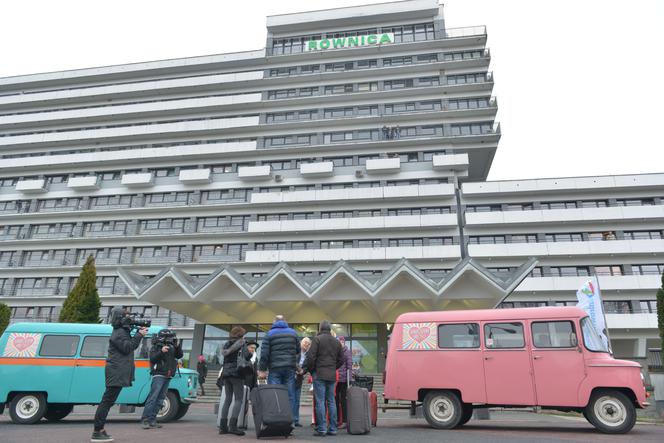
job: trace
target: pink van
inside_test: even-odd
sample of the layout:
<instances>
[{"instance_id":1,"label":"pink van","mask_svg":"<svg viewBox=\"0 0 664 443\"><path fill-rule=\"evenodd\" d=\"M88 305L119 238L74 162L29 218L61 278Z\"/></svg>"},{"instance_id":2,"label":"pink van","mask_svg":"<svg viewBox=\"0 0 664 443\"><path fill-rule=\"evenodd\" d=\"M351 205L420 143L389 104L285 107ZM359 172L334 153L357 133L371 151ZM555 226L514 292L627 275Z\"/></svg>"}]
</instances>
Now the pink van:
<instances>
[{"instance_id":1,"label":"pink van","mask_svg":"<svg viewBox=\"0 0 664 443\"><path fill-rule=\"evenodd\" d=\"M544 307L538 308L452 311L407 313L399 316L392 330L386 366L384 394L386 399L421 402L426 420L434 428L449 429L465 424L470 418L474 407L500 406L505 407L539 406L545 409L582 412L588 421L600 431L608 433L625 433L633 428L636 418L636 407L642 408L648 405L641 367L638 363L613 358L596 332L586 312L576 307Z\"/></svg>"}]
</instances>

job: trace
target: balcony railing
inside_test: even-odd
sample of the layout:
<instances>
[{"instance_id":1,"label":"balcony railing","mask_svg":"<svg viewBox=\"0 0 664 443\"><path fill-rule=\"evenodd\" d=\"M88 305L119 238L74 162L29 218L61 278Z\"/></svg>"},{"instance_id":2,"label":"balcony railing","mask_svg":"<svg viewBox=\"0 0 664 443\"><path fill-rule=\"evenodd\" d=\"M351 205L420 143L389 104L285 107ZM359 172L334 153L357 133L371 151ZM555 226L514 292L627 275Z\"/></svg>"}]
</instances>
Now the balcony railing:
<instances>
[{"instance_id":1,"label":"balcony railing","mask_svg":"<svg viewBox=\"0 0 664 443\"><path fill-rule=\"evenodd\" d=\"M464 27L445 29L443 39L455 38L461 38L465 37L487 35L486 26L474 26L470 27Z\"/></svg>"},{"instance_id":2,"label":"balcony railing","mask_svg":"<svg viewBox=\"0 0 664 443\"><path fill-rule=\"evenodd\" d=\"M118 237L125 236L128 230L124 229L124 230L99 231L84 231L82 235L84 237L94 238L107 237Z\"/></svg>"},{"instance_id":3,"label":"balcony railing","mask_svg":"<svg viewBox=\"0 0 664 443\"><path fill-rule=\"evenodd\" d=\"M664 371L664 363L663 359L662 350L657 348L648 349L647 362L648 360L648 367L650 371L657 371L659 372Z\"/></svg>"},{"instance_id":4,"label":"balcony railing","mask_svg":"<svg viewBox=\"0 0 664 443\"><path fill-rule=\"evenodd\" d=\"M51 296L58 295L60 292L59 288L14 288L13 295L18 297L41 296Z\"/></svg>"}]
</instances>

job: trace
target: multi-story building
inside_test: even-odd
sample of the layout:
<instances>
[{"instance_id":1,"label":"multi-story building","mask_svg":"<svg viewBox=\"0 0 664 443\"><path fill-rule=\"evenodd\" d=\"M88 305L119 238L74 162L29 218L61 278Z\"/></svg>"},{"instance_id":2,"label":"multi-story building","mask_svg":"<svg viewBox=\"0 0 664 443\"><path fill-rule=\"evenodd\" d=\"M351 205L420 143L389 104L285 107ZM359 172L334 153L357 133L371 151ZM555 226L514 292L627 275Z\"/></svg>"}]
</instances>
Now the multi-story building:
<instances>
[{"instance_id":1,"label":"multi-story building","mask_svg":"<svg viewBox=\"0 0 664 443\"><path fill-rule=\"evenodd\" d=\"M212 363L232 324L242 324L256 337L263 335L275 313L282 313L304 334L312 334L321 318L332 319L338 332L349 337L356 361L366 373L381 371L390 323L401 311L574 303L576 290L589 275L598 274L616 355L641 359L657 339L654 294L664 267L664 174L485 182L500 136L485 27L447 29L438 0L407 1L268 17L266 48L254 51L4 78L0 80L0 300L12 306L13 321L56 321L61 303L75 282L86 256L95 256L104 317L112 305L125 304L179 330L194 355L204 352Z\"/></svg>"}]
</instances>

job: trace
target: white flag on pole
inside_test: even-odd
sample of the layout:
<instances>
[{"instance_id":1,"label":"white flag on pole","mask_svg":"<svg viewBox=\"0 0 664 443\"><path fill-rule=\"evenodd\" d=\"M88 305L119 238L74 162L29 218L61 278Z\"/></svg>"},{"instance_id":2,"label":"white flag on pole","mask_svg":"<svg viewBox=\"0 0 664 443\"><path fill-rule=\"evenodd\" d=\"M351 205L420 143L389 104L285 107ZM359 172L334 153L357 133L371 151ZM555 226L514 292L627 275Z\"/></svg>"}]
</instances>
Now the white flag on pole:
<instances>
[{"instance_id":1,"label":"white flag on pole","mask_svg":"<svg viewBox=\"0 0 664 443\"><path fill-rule=\"evenodd\" d=\"M602 300L601 295L596 277L593 277L584 282L580 289L576 293L578 301L577 306L587 312L598 334L604 342L606 349L608 349L609 341L606 332L606 326Z\"/></svg>"}]
</instances>

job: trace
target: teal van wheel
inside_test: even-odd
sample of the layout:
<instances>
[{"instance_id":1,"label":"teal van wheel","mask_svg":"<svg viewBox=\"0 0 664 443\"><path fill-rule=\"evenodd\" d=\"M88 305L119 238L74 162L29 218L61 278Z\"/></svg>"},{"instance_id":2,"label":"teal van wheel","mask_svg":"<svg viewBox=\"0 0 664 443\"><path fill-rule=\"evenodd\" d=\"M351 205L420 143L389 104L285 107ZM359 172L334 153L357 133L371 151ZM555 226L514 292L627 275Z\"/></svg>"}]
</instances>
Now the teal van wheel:
<instances>
[{"instance_id":1,"label":"teal van wheel","mask_svg":"<svg viewBox=\"0 0 664 443\"><path fill-rule=\"evenodd\" d=\"M18 393L11 401L9 407L9 412L12 422L19 424L33 424L39 422L46 412L47 406L46 400L43 394L37 393Z\"/></svg>"},{"instance_id":2,"label":"teal van wheel","mask_svg":"<svg viewBox=\"0 0 664 443\"><path fill-rule=\"evenodd\" d=\"M49 404L45 413L44 418L49 421L58 421L64 418L71 413L73 409L73 405L63 404Z\"/></svg>"},{"instance_id":3,"label":"teal van wheel","mask_svg":"<svg viewBox=\"0 0 664 443\"><path fill-rule=\"evenodd\" d=\"M185 416L188 411L190 404L186 403L180 403L179 406L178 413L174 416L173 420L178 420Z\"/></svg>"},{"instance_id":4,"label":"teal van wheel","mask_svg":"<svg viewBox=\"0 0 664 443\"><path fill-rule=\"evenodd\" d=\"M181 406L179 400L178 395L173 392L169 390L167 393L162 406L157 415L157 420L161 422L167 422L175 420Z\"/></svg>"}]
</instances>

